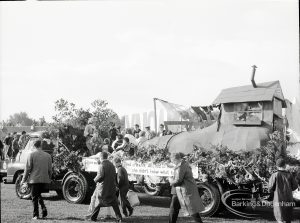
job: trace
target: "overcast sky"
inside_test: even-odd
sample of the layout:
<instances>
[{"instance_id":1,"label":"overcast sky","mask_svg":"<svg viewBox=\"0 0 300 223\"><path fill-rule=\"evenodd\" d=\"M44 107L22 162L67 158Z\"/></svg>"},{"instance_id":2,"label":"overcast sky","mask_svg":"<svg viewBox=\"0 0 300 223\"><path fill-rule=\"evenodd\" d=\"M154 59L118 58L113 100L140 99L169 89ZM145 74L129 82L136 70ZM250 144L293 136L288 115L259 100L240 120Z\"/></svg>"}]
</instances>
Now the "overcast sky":
<instances>
[{"instance_id":1,"label":"overcast sky","mask_svg":"<svg viewBox=\"0 0 300 223\"><path fill-rule=\"evenodd\" d=\"M120 115L149 110L153 105L153 96L184 105L210 105L223 88L251 84L250 80L252 65L257 64L256 83L279 80L285 97L291 100L299 94L299 41L298 6L296 0L282 0L278 1L262 0L167 1L109 1L25 2L0 2L0 8L0 64L0 97L1 101L0 120L7 119L11 114L22 111L28 112L29 116L37 119L44 115L49 122L54 114L54 101L60 98L66 99L81 107L87 108L92 101L98 98L107 100L112 108Z\"/></svg>"}]
</instances>

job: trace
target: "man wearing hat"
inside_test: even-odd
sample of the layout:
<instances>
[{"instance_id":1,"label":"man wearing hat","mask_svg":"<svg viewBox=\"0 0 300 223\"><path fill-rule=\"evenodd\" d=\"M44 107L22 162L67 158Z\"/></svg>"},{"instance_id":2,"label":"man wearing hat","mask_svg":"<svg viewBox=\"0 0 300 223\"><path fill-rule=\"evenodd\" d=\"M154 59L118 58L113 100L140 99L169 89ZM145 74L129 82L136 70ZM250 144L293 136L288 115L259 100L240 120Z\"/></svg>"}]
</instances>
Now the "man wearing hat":
<instances>
[{"instance_id":1,"label":"man wearing hat","mask_svg":"<svg viewBox=\"0 0 300 223\"><path fill-rule=\"evenodd\" d=\"M122 218L118 204L116 193L116 170L114 166L107 158L108 158L108 154L105 152L101 152L100 155L100 163L97 175L94 179L94 181L97 185L95 190L98 190L98 195L99 203L94 209L91 214L85 217L89 218L93 221L97 221L97 217L99 213L101 207L112 207L115 213L117 220L117 222L122 222Z\"/></svg>"},{"instance_id":2,"label":"man wearing hat","mask_svg":"<svg viewBox=\"0 0 300 223\"><path fill-rule=\"evenodd\" d=\"M284 223L282 222L289 223L292 221L293 211L293 207L295 206L295 202L293 201L293 197L292 192L297 188L297 184L291 173L286 170L286 164L284 159L279 158L276 163L278 171L272 174L269 180L269 191L274 192L273 205L273 209L275 218L277 222Z\"/></svg>"}]
</instances>

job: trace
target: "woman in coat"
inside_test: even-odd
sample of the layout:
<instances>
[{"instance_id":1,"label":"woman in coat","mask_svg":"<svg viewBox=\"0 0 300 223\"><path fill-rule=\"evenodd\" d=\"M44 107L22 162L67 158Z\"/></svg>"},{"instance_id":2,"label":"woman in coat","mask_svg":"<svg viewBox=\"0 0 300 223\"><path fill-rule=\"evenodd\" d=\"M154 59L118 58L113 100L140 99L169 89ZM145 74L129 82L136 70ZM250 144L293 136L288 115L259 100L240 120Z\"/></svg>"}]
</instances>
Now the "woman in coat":
<instances>
[{"instance_id":1,"label":"woman in coat","mask_svg":"<svg viewBox=\"0 0 300 223\"><path fill-rule=\"evenodd\" d=\"M187 162L182 159L183 155L182 153L176 153L171 155L171 161L176 165L174 171L174 177L170 180L170 184L172 187L172 192L171 190L172 198L170 208L169 223L175 223L177 219L180 207L182 207L187 210L188 213L194 218L195 222L202 222L199 212L203 211L204 207L198 191L198 189L195 180L194 180L191 168Z\"/></svg>"}]
</instances>

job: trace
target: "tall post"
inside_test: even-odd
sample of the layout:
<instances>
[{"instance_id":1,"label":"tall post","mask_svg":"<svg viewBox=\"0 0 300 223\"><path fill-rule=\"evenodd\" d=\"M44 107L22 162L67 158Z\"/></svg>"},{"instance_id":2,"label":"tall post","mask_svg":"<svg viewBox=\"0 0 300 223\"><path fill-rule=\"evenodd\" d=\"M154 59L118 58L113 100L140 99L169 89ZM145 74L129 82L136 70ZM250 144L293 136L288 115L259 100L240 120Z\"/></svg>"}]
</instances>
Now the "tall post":
<instances>
[{"instance_id":1,"label":"tall post","mask_svg":"<svg viewBox=\"0 0 300 223\"><path fill-rule=\"evenodd\" d=\"M157 115L156 106L156 102L157 98L153 98L154 102L154 111L155 125L155 131L157 134Z\"/></svg>"}]
</instances>

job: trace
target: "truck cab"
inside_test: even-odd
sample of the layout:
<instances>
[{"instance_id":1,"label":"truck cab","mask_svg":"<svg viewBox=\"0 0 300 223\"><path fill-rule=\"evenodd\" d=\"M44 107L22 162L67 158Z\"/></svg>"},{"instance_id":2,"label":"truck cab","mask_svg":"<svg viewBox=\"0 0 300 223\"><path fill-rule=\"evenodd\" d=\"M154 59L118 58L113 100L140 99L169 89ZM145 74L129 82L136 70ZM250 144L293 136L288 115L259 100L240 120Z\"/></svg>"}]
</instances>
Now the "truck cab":
<instances>
[{"instance_id":1,"label":"truck cab","mask_svg":"<svg viewBox=\"0 0 300 223\"><path fill-rule=\"evenodd\" d=\"M5 179L5 183L15 183L18 176L24 172L25 167L27 159L30 153L34 152L34 143L42 136L43 132L36 132L29 135L28 136L28 140L26 145L24 149L20 150L15 159L8 162L7 167L7 176ZM53 148L49 147L44 151L52 155L53 151Z\"/></svg>"}]
</instances>

